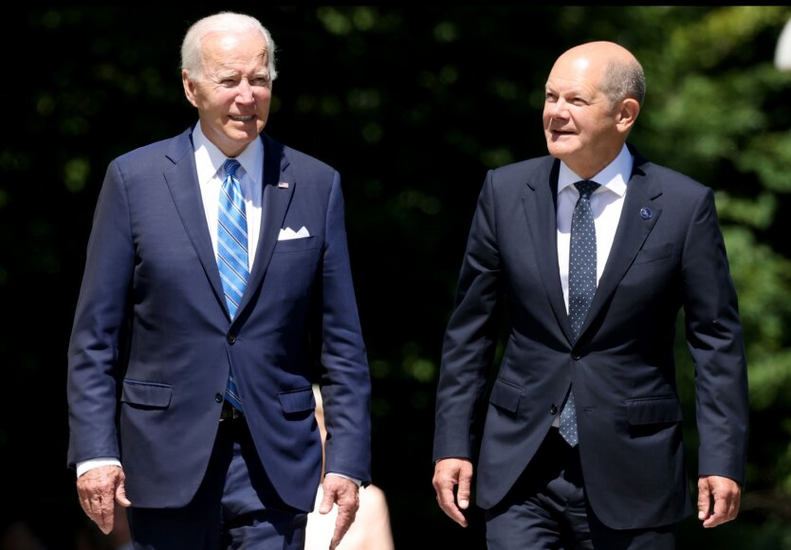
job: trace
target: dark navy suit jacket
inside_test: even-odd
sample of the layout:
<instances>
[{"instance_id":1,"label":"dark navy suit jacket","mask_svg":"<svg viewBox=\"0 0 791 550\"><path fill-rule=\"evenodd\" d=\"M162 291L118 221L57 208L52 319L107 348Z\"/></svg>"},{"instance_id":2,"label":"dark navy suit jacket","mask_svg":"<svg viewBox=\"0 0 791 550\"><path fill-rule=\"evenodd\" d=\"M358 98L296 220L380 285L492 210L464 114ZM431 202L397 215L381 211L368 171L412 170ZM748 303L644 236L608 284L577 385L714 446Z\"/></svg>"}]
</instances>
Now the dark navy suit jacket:
<instances>
[{"instance_id":1,"label":"dark navy suit jacket","mask_svg":"<svg viewBox=\"0 0 791 550\"><path fill-rule=\"evenodd\" d=\"M476 502L489 509L502 499L533 457L555 418L571 383L575 391L581 464L588 499L598 518L612 528L647 528L677 522L692 511L682 443L682 415L677 388L673 350L677 316L683 307L687 340L696 370L697 425L700 438L699 473L725 476L744 483L748 417L746 367L737 304L711 190L681 174L649 162L635 153L635 162L614 242L581 335L575 339L568 319L558 272L556 206L558 161L548 156L506 166L489 172L479 198L460 275L456 305L445 336L437 398L434 457L477 457ZM507 308L509 327L506 349L489 394L487 390L488 370L494 358L500 325L496 321L498 304Z\"/></svg>"},{"instance_id":2,"label":"dark navy suit jacket","mask_svg":"<svg viewBox=\"0 0 791 550\"><path fill-rule=\"evenodd\" d=\"M138 507L182 507L190 501L204 476L218 428L224 390L231 365L244 402L247 423L259 455L275 489L287 504L310 511L321 472L322 453L311 383L318 376L323 388L328 433L326 469L367 482L370 478L370 380L351 277L339 174L331 167L262 135L265 155L260 239L248 286L235 319L231 321L226 305L197 179L191 136L189 129L179 136L138 149L114 160L108 168L97 206L69 349L68 394L70 417L69 464L104 456L121 458L126 475L127 496ZM304 227L311 237L279 241L280 229Z\"/></svg>"}]
</instances>

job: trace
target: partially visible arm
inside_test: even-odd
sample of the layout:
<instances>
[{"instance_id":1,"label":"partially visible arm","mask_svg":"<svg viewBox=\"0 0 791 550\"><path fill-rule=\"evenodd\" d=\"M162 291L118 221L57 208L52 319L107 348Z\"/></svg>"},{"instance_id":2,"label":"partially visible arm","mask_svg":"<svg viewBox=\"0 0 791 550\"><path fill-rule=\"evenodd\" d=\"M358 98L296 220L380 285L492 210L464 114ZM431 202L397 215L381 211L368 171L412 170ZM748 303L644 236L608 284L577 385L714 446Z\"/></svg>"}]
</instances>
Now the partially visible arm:
<instances>
[{"instance_id":1,"label":"partially visible arm","mask_svg":"<svg viewBox=\"0 0 791 550\"><path fill-rule=\"evenodd\" d=\"M699 517L706 527L713 527L735 518L738 513L741 489L745 477L748 422L747 372L742 330L738 313L737 298L730 274L723 238L718 225L713 195L709 190L699 202L688 230L683 256L684 303L688 346L696 368L696 413L700 438L699 459Z\"/></svg>"},{"instance_id":2,"label":"partially visible arm","mask_svg":"<svg viewBox=\"0 0 791 550\"><path fill-rule=\"evenodd\" d=\"M384 492L378 487L370 485L360 492L361 505L358 514L359 529L355 528L364 540L362 547L379 550L394 550L394 546L388 506Z\"/></svg>"},{"instance_id":3,"label":"partially visible arm","mask_svg":"<svg viewBox=\"0 0 791 550\"><path fill-rule=\"evenodd\" d=\"M502 277L497 232L495 190L490 171L479 197L468 238L467 245L459 277L454 309L445 332L436 398L435 425L433 456L435 462L445 458L462 458L471 459L474 455L477 435L473 432L485 393L489 369L493 362L499 329L497 311L502 291Z\"/></svg>"},{"instance_id":4,"label":"partially visible arm","mask_svg":"<svg viewBox=\"0 0 791 550\"><path fill-rule=\"evenodd\" d=\"M347 480L328 475L324 482L332 481L334 487L341 487L340 481L356 480L366 486L370 481L370 381L368 362L361 329L353 283L345 226L344 205L339 176L336 171L328 198L320 296L318 307L320 320L320 383L323 402L325 424L328 435L325 450L325 472L346 476ZM350 482L349 490L353 487L356 496L356 484ZM333 496L325 494L325 499Z\"/></svg>"},{"instance_id":5,"label":"partially visible arm","mask_svg":"<svg viewBox=\"0 0 791 550\"><path fill-rule=\"evenodd\" d=\"M120 454L115 419L117 405L116 382L121 333L125 320L134 256L125 191L118 167L114 162L108 169L95 211L91 236L88 245L86 263L69 346L67 387L70 432L69 463L79 467L77 485L80 502L87 515L106 533L112 529L114 501L124 506L130 505L124 493L124 475L117 458Z\"/></svg>"}]
</instances>

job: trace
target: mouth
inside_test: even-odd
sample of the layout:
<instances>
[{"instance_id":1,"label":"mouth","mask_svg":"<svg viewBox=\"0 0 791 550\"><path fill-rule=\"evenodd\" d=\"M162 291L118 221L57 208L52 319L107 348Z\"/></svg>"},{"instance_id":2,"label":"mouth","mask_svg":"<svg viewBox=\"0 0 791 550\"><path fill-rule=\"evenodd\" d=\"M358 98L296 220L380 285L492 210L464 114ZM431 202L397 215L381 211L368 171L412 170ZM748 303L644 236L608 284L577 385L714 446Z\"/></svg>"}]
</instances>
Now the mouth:
<instances>
[{"instance_id":1,"label":"mouth","mask_svg":"<svg viewBox=\"0 0 791 550\"><path fill-rule=\"evenodd\" d=\"M254 115L229 115L229 119L240 122L249 122L255 119L257 117Z\"/></svg>"}]
</instances>

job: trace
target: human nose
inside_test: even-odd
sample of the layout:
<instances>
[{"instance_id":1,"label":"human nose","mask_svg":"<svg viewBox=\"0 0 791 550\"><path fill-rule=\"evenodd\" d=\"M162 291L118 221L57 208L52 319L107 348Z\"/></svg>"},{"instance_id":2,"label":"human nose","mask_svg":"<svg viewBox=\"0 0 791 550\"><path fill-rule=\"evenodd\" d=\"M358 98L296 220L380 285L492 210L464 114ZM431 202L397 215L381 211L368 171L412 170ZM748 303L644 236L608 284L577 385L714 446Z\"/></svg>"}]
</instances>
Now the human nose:
<instances>
[{"instance_id":1,"label":"human nose","mask_svg":"<svg viewBox=\"0 0 791 550\"><path fill-rule=\"evenodd\" d=\"M241 103L250 103L254 102L254 96L252 87L247 79L242 79L238 86L238 93L237 100Z\"/></svg>"},{"instance_id":2,"label":"human nose","mask_svg":"<svg viewBox=\"0 0 791 550\"><path fill-rule=\"evenodd\" d=\"M545 123L547 127L557 127L566 123L570 118L567 104L561 100L557 100L557 101L545 103L544 117Z\"/></svg>"},{"instance_id":3,"label":"human nose","mask_svg":"<svg viewBox=\"0 0 791 550\"><path fill-rule=\"evenodd\" d=\"M563 119L567 118L567 104L562 98L551 102L546 102L546 111L550 116L552 118L559 118Z\"/></svg>"}]
</instances>

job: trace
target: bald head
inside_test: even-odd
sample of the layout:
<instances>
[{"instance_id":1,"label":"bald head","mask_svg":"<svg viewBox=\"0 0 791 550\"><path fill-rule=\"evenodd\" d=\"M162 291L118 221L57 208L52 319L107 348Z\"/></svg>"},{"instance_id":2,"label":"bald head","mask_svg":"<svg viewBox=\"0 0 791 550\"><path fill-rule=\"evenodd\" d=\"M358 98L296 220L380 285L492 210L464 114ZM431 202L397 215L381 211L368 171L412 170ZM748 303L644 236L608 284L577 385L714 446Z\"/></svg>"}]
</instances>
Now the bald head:
<instances>
[{"instance_id":1,"label":"bald head","mask_svg":"<svg viewBox=\"0 0 791 550\"><path fill-rule=\"evenodd\" d=\"M576 46L563 53L557 60L553 69L572 70L579 74L584 74L593 81L598 82L598 86L608 99L611 105L627 98L635 99L642 106L646 88L643 68L634 55L627 49L615 43L606 41L595 41Z\"/></svg>"},{"instance_id":2,"label":"bald head","mask_svg":"<svg viewBox=\"0 0 791 550\"><path fill-rule=\"evenodd\" d=\"M589 42L575 47L565 52L556 60L547 80L543 120L548 149L550 154L563 161L581 178L591 178L611 162L619 154L639 114L645 91L643 70L634 56L626 49L611 42Z\"/></svg>"}]
</instances>

